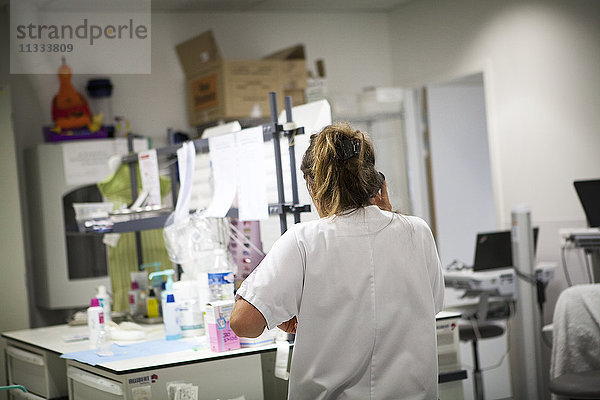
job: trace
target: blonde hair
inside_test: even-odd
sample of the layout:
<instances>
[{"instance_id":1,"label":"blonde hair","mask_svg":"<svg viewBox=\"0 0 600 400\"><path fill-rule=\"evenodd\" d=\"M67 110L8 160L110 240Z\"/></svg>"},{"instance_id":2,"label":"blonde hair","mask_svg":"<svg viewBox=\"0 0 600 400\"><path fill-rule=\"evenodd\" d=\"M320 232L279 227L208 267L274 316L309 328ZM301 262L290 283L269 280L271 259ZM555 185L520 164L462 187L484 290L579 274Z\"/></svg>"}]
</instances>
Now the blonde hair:
<instances>
[{"instance_id":1,"label":"blonde hair","mask_svg":"<svg viewBox=\"0 0 600 400\"><path fill-rule=\"evenodd\" d=\"M357 209L371 204L371 199L377 194L383 183L383 178L375 168L375 157L373 147L369 136L361 131L352 129L348 123L338 122L324 128L317 134L313 134L310 139L310 144L303 157L301 167L306 182L312 192L314 201L322 217L327 217L351 212Z\"/></svg>"}]
</instances>

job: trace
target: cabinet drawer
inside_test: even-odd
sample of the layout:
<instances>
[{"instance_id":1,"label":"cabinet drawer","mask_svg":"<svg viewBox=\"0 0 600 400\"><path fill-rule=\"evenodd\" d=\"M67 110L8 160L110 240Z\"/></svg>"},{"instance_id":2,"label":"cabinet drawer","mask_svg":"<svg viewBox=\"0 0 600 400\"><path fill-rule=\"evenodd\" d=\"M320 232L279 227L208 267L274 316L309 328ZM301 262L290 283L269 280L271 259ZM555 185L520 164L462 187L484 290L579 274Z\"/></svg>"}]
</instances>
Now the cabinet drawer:
<instances>
[{"instance_id":1,"label":"cabinet drawer","mask_svg":"<svg viewBox=\"0 0 600 400\"><path fill-rule=\"evenodd\" d=\"M43 398L53 398L62 397L67 395L65 367L65 362L59 358L57 354L50 354L42 350L26 347L17 346L10 343L6 347L6 358L9 383L21 385L25 387L29 393L37 395Z\"/></svg>"},{"instance_id":2,"label":"cabinet drawer","mask_svg":"<svg viewBox=\"0 0 600 400\"><path fill-rule=\"evenodd\" d=\"M103 400L111 400L122 399L124 394L123 387L121 383L83 370L72 366L68 366L67 371L69 394L69 398L73 400L82 400L86 399Z\"/></svg>"},{"instance_id":3,"label":"cabinet drawer","mask_svg":"<svg viewBox=\"0 0 600 400\"><path fill-rule=\"evenodd\" d=\"M14 390L16 391L11 391L9 394L9 399L12 400L45 400L45 398L34 394L30 392L25 393L20 390Z\"/></svg>"},{"instance_id":4,"label":"cabinet drawer","mask_svg":"<svg viewBox=\"0 0 600 400\"><path fill-rule=\"evenodd\" d=\"M43 355L34 353L15 347L9 345L6 349L6 353L8 365L9 379L9 384L16 384L24 386L30 392L44 396L48 396L45 386L46 374L46 364Z\"/></svg>"}]
</instances>

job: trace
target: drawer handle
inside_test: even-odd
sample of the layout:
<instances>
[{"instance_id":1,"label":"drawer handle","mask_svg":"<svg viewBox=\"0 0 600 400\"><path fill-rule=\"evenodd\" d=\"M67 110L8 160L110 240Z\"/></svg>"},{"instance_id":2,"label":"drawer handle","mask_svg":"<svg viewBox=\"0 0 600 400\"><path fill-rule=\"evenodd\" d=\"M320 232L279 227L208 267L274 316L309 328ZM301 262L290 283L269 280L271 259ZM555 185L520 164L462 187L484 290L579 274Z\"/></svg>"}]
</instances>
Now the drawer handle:
<instances>
[{"instance_id":1,"label":"drawer handle","mask_svg":"<svg viewBox=\"0 0 600 400\"><path fill-rule=\"evenodd\" d=\"M119 396L123 396L123 391L121 385L110 381L101 377L85 372L74 367L69 366L67 369L67 376L71 379L85 385L90 387L95 388L101 391Z\"/></svg>"},{"instance_id":2,"label":"drawer handle","mask_svg":"<svg viewBox=\"0 0 600 400\"><path fill-rule=\"evenodd\" d=\"M7 354L12 357L21 361L39 366L45 366L45 364L43 356L23 350L11 346L7 346L6 349Z\"/></svg>"}]
</instances>

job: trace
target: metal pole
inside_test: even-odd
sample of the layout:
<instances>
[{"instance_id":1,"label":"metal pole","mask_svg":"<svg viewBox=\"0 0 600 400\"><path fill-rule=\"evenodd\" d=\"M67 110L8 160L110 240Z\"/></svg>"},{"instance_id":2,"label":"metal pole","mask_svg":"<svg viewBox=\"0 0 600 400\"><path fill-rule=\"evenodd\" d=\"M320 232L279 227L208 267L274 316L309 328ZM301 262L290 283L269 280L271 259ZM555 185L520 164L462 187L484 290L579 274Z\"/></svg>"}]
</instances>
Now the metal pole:
<instances>
[{"instance_id":1,"label":"metal pole","mask_svg":"<svg viewBox=\"0 0 600 400\"><path fill-rule=\"evenodd\" d=\"M293 205L295 206L299 205L298 187L297 183L296 162L295 151L294 138L288 135L288 146L290 161L291 181L292 189ZM292 100L291 96L285 96L286 122L288 123L293 123L292 112ZM300 222L300 214L297 210L294 213L294 222L295 224Z\"/></svg>"},{"instance_id":2,"label":"metal pole","mask_svg":"<svg viewBox=\"0 0 600 400\"><path fill-rule=\"evenodd\" d=\"M129 163L130 173L131 188L132 198L132 204L136 200L138 195L137 188L137 183L136 162L133 161ZM142 271L141 266L143 263L142 240L140 231L136 231L135 234L136 252L138 264L138 269ZM129 154L133 154L134 152L133 142L134 138L130 132L127 137L128 148Z\"/></svg>"},{"instance_id":3,"label":"metal pole","mask_svg":"<svg viewBox=\"0 0 600 400\"><path fill-rule=\"evenodd\" d=\"M600 283L600 249L596 248L592 248L594 249L586 250L585 254L586 258L589 254L591 260L590 260L592 271L592 283Z\"/></svg>"},{"instance_id":4,"label":"metal pole","mask_svg":"<svg viewBox=\"0 0 600 400\"><path fill-rule=\"evenodd\" d=\"M517 399L542 399L544 394L541 355L540 326L540 315L537 307L536 294L533 235L531 224L531 209L527 206L519 206L512 210L512 229L511 233L513 260L514 267L518 269L518 273L522 275L521 279L515 275L515 285L517 297L516 312L514 319L511 349L511 362L513 397Z\"/></svg>"},{"instance_id":5,"label":"metal pole","mask_svg":"<svg viewBox=\"0 0 600 400\"><path fill-rule=\"evenodd\" d=\"M278 200L281 212L280 216L280 225L281 235L287 231L287 224L286 213L284 212L285 196L283 182L280 141L280 133L277 127L278 114L277 111L277 100L275 92L270 92L269 97L270 95L271 120L275 127L273 134L274 151L275 155L276 175L278 196Z\"/></svg>"},{"instance_id":6,"label":"metal pole","mask_svg":"<svg viewBox=\"0 0 600 400\"><path fill-rule=\"evenodd\" d=\"M178 180L178 169L177 158L175 155L175 161L169 168L170 177L171 181L171 189L172 205L174 209L176 205L179 187ZM168 128L167 131L168 141L168 145L175 145L175 134L172 128Z\"/></svg>"}]
</instances>

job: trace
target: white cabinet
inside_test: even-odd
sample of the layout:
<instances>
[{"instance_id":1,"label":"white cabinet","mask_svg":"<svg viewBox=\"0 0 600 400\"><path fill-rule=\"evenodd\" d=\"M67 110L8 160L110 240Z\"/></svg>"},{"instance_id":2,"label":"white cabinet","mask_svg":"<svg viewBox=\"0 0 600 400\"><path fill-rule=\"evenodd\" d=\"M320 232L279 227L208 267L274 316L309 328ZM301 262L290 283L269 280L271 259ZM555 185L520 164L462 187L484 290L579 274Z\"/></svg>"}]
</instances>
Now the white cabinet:
<instances>
[{"instance_id":1,"label":"white cabinet","mask_svg":"<svg viewBox=\"0 0 600 400\"><path fill-rule=\"evenodd\" d=\"M60 358L60 354L49 351L45 351L38 348L14 341L8 340L5 350L8 380L9 385L23 385L30 393L45 399L63 397L67 395L67 391L65 367L65 361ZM18 398L22 395L16 391L12 391L10 395L14 398Z\"/></svg>"}]
</instances>

